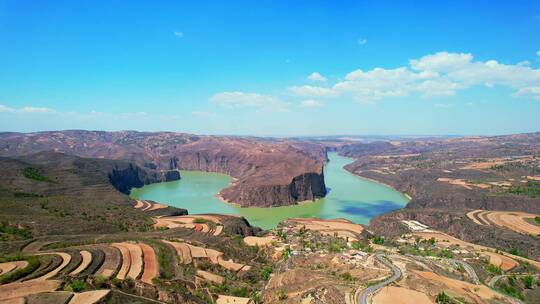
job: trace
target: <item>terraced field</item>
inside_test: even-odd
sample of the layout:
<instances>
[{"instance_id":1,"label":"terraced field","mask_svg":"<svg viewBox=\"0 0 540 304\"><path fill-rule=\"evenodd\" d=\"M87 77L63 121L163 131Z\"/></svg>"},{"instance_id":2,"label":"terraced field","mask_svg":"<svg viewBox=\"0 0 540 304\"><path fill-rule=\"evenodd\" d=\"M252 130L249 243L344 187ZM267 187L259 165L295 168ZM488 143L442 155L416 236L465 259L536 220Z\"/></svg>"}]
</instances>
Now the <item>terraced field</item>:
<instances>
[{"instance_id":1,"label":"terraced field","mask_svg":"<svg viewBox=\"0 0 540 304\"><path fill-rule=\"evenodd\" d=\"M467 213L467 217L475 223L479 225L489 226L492 225L512 230L520 233L534 235L540 235L540 226L529 223L527 220L540 216L540 215L522 212L508 211L497 211L475 210Z\"/></svg>"},{"instance_id":2,"label":"terraced field","mask_svg":"<svg viewBox=\"0 0 540 304\"><path fill-rule=\"evenodd\" d=\"M154 226L156 228L166 228L170 229L177 228L183 228L192 229L196 231L215 236L219 236L223 231L223 225L219 217L211 215L200 215L190 216L184 215L186 216L174 216L158 217L154 218L155 223Z\"/></svg>"},{"instance_id":3,"label":"terraced field","mask_svg":"<svg viewBox=\"0 0 540 304\"><path fill-rule=\"evenodd\" d=\"M109 290L93 290L79 293L75 292L58 291L63 279L68 281L89 276L95 277L102 276L106 278L116 278L122 280L129 278L153 285L153 279L159 276L159 267L154 248L145 243L121 242L122 243L85 245L78 250L77 248L67 248L63 251L45 252L33 252L34 256L38 258L39 266L29 273L6 284L0 285L0 303L7 301L26 303L48 303L54 299L55 303L66 303L79 304L96 303L109 294ZM0 263L0 278L7 278L17 271L25 270L30 265L26 260ZM34 243L30 248L37 248Z\"/></svg>"}]
</instances>

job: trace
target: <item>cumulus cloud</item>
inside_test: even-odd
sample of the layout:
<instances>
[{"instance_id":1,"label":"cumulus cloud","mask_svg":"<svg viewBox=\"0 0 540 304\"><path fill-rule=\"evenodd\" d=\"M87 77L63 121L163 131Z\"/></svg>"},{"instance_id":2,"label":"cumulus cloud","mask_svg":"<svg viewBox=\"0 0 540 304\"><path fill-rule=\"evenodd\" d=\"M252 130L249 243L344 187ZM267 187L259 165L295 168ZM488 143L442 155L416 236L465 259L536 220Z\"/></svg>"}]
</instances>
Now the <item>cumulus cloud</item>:
<instances>
[{"instance_id":1,"label":"cumulus cloud","mask_svg":"<svg viewBox=\"0 0 540 304\"><path fill-rule=\"evenodd\" d=\"M254 93L249 93L236 91L234 92L224 92L218 93L214 95L210 98L211 101L221 106L229 108L254 108L258 110L279 111L288 111L288 104L275 97L271 96Z\"/></svg>"},{"instance_id":2,"label":"cumulus cloud","mask_svg":"<svg viewBox=\"0 0 540 304\"><path fill-rule=\"evenodd\" d=\"M495 60L481 61L475 61L472 54L466 53L458 53L440 52L410 60L408 66L398 67L392 69L376 68L366 71L359 69L346 74L344 79L330 86L295 86L288 88L292 93L303 97L328 97L347 96L360 102L371 103L386 98L408 96L414 94L419 94L425 97L446 96L455 95L457 91L476 86L484 86L488 87L503 86L515 89L515 96L529 97L536 99L540 99L540 69L531 68L527 62L522 62L515 64L506 64L500 63Z\"/></svg>"},{"instance_id":3,"label":"cumulus cloud","mask_svg":"<svg viewBox=\"0 0 540 304\"><path fill-rule=\"evenodd\" d=\"M308 80L316 82L325 82L327 79L319 73L318 72L314 72L308 76Z\"/></svg>"},{"instance_id":4,"label":"cumulus cloud","mask_svg":"<svg viewBox=\"0 0 540 304\"><path fill-rule=\"evenodd\" d=\"M27 106L20 108L12 108L4 105L0 105L0 113L52 113L57 112L53 109L44 107L39 107Z\"/></svg>"},{"instance_id":5,"label":"cumulus cloud","mask_svg":"<svg viewBox=\"0 0 540 304\"><path fill-rule=\"evenodd\" d=\"M319 101L311 99L307 99L309 100L304 100L301 102L301 106L307 108L315 108L322 107L323 105L323 103Z\"/></svg>"}]
</instances>

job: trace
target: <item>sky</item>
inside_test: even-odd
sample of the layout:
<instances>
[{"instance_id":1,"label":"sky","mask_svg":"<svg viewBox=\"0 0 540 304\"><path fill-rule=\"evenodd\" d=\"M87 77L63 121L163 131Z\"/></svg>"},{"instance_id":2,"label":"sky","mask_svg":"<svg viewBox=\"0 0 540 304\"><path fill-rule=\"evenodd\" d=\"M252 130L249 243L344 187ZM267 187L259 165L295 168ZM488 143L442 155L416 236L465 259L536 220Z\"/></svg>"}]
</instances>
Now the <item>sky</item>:
<instances>
[{"instance_id":1,"label":"sky","mask_svg":"<svg viewBox=\"0 0 540 304\"><path fill-rule=\"evenodd\" d=\"M269 136L338 135L490 135L540 131L540 1L377 1L40 1L0 0L0 131L26 132L71 129L109 130L174 131L194 133Z\"/></svg>"}]
</instances>

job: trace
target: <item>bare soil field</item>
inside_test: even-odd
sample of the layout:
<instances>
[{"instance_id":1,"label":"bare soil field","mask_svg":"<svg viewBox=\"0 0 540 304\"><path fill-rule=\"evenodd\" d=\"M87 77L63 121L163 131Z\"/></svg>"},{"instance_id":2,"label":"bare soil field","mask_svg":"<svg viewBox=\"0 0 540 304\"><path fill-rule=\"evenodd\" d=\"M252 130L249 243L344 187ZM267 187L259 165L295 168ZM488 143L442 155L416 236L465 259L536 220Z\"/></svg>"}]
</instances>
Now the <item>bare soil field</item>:
<instances>
[{"instance_id":1,"label":"bare soil field","mask_svg":"<svg viewBox=\"0 0 540 304\"><path fill-rule=\"evenodd\" d=\"M156 255L154 249L149 245L142 243L138 243L142 251L144 259L144 268L141 280L142 281L149 284L153 284L153 279L158 276L159 271L158 266Z\"/></svg>"},{"instance_id":2,"label":"bare soil field","mask_svg":"<svg viewBox=\"0 0 540 304\"><path fill-rule=\"evenodd\" d=\"M480 225L494 225L512 230L520 233L536 235L540 235L540 226L534 225L528 222L527 219L535 218L540 215L522 212L508 211L497 211L475 210L467 213L467 217L477 224Z\"/></svg>"},{"instance_id":3,"label":"bare soil field","mask_svg":"<svg viewBox=\"0 0 540 304\"><path fill-rule=\"evenodd\" d=\"M0 274L4 274L12 271L18 269L26 267L28 264L28 262L26 261L16 261L12 262L0 263Z\"/></svg>"},{"instance_id":4,"label":"bare soil field","mask_svg":"<svg viewBox=\"0 0 540 304\"><path fill-rule=\"evenodd\" d=\"M249 298L244 298L231 296L219 295L216 301L216 304L250 304L251 302Z\"/></svg>"},{"instance_id":5,"label":"bare soil field","mask_svg":"<svg viewBox=\"0 0 540 304\"><path fill-rule=\"evenodd\" d=\"M222 284L224 282L224 278L222 276L218 275L205 271L201 270L197 270L197 275L204 279L204 280L218 284Z\"/></svg>"},{"instance_id":6,"label":"bare soil field","mask_svg":"<svg viewBox=\"0 0 540 304\"><path fill-rule=\"evenodd\" d=\"M68 303L69 304L93 304L98 302L107 295L109 294L110 290L93 290L95 291L90 291L79 293L75 293L71 299Z\"/></svg>"},{"instance_id":7,"label":"bare soil field","mask_svg":"<svg viewBox=\"0 0 540 304\"><path fill-rule=\"evenodd\" d=\"M244 238L244 242L248 245L251 246L259 246L259 247L263 246L267 246L271 244L273 242L278 241L277 237L273 236L261 237L249 236Z\"/></svg>"},{"instance_id":8,"label":"bare soil field","mask_svg":"<svg viewBox=\"0 0 540 304\"><path fill-rule=\"evenodd\" d=\"M327 220L321 219L299 218L292 218L287 221L295 224L293 229L298 230L304 228L318 232L325 235L332 235L337 234L338 237L344 238L348 238L354 240L358 240L360 234L364 231L364 227L358 224L355 224L349 221L342 219L337 219Z\"/></svg>"},{"instance_id":9,"label":"bare soil field","mask_svg":"<svg viewBox=\"0 0 540 304\"><path fill-rule=\"evenodd\" d=\"M105 258L103 263L100 268L96 271L96 275L100 275L104 277L108 278L114 275L118 270L121 265L122 258L121 253L117 248L110 246L100 246L100 249L105 253Z\"/></svg>"},{"instance_id":10,"label":"bare soil field","mask_svg":"<svg viewBox=\"0 0 540 304\"><path fill-rule=\"evenodd\" d=\"M122 264L117 274L117 278L122 280L126 278L131 266L131 258L129 249L122 243L115 243L111 245L119 250L121 254Z\"/></svg>"},{"instance_id":11,"label":"bare soil field","mask_svg":"<svg viewBox=\"0 0 540 304\"><path fill-rule=\"evenodd\" d=\"M184 243L164 241L164 242L172 246L176 249L177 254L179 258L183 264L190 264L194 258L207 258L211 263L219 265L230 271L239 272L240 270L245 271L249 270L251 266L235 262L231 259L226 261L223 257L223 253L213 249L200 247Z\"/></svg>"},{"instance_id":12,"label":"bare soil field","mask_svg":"<svg viewBox=\"0 0 540 304\"><path fill-rule=\"evenodd\" d=\"M82 257L82 260L78 267L69 274L71 275L76 275L80 273L88 267L92 261L92 256L90 252L85 250L80 251L80 253Z\"/></svg>"},{"instance_id":13,"label":"bare soil field","mask_svg":"<svg viewBox=\"0 0 540 304\"><path fill-rule=\"evenodd\" d=\"M406 304L410 303L421 304L431 304L435 302L425 294L421 292L401 287L388 286L380 290L373 298L372 303L375 304Z\"/></svg>"},{"instance_id":14,"label":"bare soil field","mask_svg":"<svg viewBox=\"0 0 540 304\"><path fill-rule=\"evenodd\" d=\"M12 283L4 285L0 285L0 300L23 297L28 295L33 294L44 292L49 292L57 290L61 286L61 281L57 280L30 280L32 281L20 282Z\"/></svg>"},{"instance_id":15,"label":"bare soil field","mask_svg":"<svg viewBox=\"0 0 540 304\"><path fill-rule=\"evenodd\" d=\"M484 303L483 299L484 300L489 300L502 297L494 291L487 287L483 285L476 285L466 282L445 277L429 271L419 271L413 270L414 273L427 280L434 283L439 283L443 285L447 288L460 295L464 297L469 298L476 303Z\"/></svg>"},{"instance_id":16,"label":"bare soil field","mask_svg":"<svg viewBox=\"0 0 540 304\"><path fill-rule=\"evenodd\" d=\"M519 264L518 262L511 258L503 255L492 252L485 251L481 253L489 257L489 262L494 265L499 267L504 271L508 271L518 266Z\"/></svg>"},{"instance_id":17,"label":"bare soil field","mask_svg":"<svg viewBox=\"0 0 540 304\"><path fill-rule=\"evenodd\" d=\"M126 276L129 277L133 279L137 279L142 271L143 263L141 246L140 248L137 244L129 243L124 243L124 244L128 249L130 253L131 263L129 271Z\"/></svg>"},{"instance_id":18,"label":"bare soil field","mask_svg":"<svg viewBox=\"0 0 540 304\"><path fill-rule=\"evenodd\" d=\"M46 253L48 254L52 254L59 255L62 259L62 263L56 268L48 273L47 273L40 277L30 280L31 281L42 281L47 280L55 276L63 269L68 265L71 260L71 255L68 254L63 252L57 252L53 253Z\"/></svg>"}]
</instances>

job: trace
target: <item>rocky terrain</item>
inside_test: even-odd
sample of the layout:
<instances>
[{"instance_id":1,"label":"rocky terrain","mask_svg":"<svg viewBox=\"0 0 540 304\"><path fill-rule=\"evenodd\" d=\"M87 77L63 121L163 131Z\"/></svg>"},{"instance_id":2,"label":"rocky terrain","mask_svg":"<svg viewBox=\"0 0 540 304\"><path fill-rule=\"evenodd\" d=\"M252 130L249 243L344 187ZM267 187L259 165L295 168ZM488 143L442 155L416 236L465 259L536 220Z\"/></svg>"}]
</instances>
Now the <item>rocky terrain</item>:
<instances>
[{"instance_id":1,"label":"rocky terrain","mask_svg":"<svg viewBox=\"0 0 540 304\"><path fill-rule=\"evenodd\" d=\"M68 154L48 149L27 155L26 146L41 145L32 141L21 145L21 155L0 158L0 297L0 303L206 303L226 304L230 303L375 304L398 303L537 303L540 299L539 224L536 185L538 174L537 144L533 134L507 137L370 143L293 140L232 139L227 143L215 143L216 138L191 139L175 152L176 158L166 160L139 155L138 149L102 148L115 156L130 152L133 157L77 156L83 149ZM130 188L145 184L179 178L177 168L224 172L240 177L222 195L242 196L250 192L226 193L247 185L272 195L255 193L261 201L289 196L291 203L314 194L306 191L317 187L308 175L319 171L295 174L325 160L325 149L331 149L358 159L347 168L353 173L386 183L413 196L407 207L375 218L368 227L340 219L290 218L268 232L252 226L243 217L215 214L190 215L187 210L172 207L163 202L130 199L126 194ZM262 165L255 170L254 164L264 159L279 162L279 157L291 149L294 155L274 165L293 177L272 178L275 186L268 186ZM5 145L5 154L13 153L13 147ZM306 162L289 169L297 159ZM241 178L242 173L253 178L248 181Z\"/></svg>"},{"instance_id":2,"label":"rocky terrain","mask_svg":"<svg viewBox=\"0 0 540 304\"><path fill-rule=\"evenodd\" d=\"M445 139L424 139L365 143L341 144L337 149L341 154L355 158L354 162L345 168L352 173L387 184L407 194L412 198L405 209L386 214L372 221L371 228L379 233L398 235L403 227L395 221L407 219L417 220L465 240L505 250L513 249L536 259L540 259L540 243L537 235L517 232L502 226L480 226L465 215L472 210L520 211L540 215L540 133L531 133L505 136L487 137L472 137Z\"/></svg>"},{"instance_id":3,"label":"rocky terrain","mask_svg":"<svg viewBox=\"0 0 540 304\"><path fill-rule=\"evenodd\" d=\"M128 131L120 132L82 131L67 131L30 133L0 133L0 156L12 157L32 154L43 151L55 151L90 158L99 158L128 161L145 168L158 171L167 179L174 179L179 177L173 170L181 169L188 170L198 170L225 173L235 178L235 182L221 193L222 199L244 206L271 206L288 205L325 196L326 192L324 181L323 166L325 158L324 148L319 145L296 144L288 141L251 138L204 136L198 136L180 133L162 132L153 133ZM134 172L129 171L112 173L114 177L128 184L120 186L124 192L131 186L139 186L141 181L130 179Z\"/></svg>"}]
</instances>

